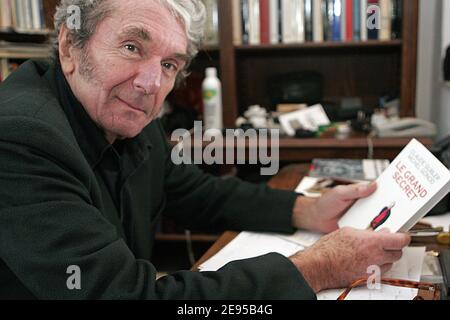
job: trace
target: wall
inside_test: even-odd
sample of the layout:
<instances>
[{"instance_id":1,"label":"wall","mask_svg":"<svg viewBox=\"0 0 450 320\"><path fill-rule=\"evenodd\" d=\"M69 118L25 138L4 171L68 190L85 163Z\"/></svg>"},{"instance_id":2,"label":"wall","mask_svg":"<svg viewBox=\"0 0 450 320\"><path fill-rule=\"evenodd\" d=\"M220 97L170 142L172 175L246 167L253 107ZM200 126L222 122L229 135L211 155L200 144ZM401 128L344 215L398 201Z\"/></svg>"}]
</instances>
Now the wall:
<instances>
[{"instance_id":1,"label":"wall","mask_svg":"<svg viewBox=\"0 0 450 320\"><path fill-rule=\"evenodd\" d=\"M439 77L440 81L440 95L441 97L439 115L440 113L439 129L440 137L446 136L450 135L450 87L442 84L442 70ZM441 62L445 54L446 49L450 44L450 0L443 0L442 21L442 35L441 58Z\"/></svg>"},{"instance_id":2,"label":"wall","mask_svg":"<svg viewBox=\"0 0 450 320\"><path fill-rule=\"evenodd\" d=\"M441 138L450 134L450 88L443 85L442 76L442 69L443 55L448 44L450 44L450 0L420 0L420 6L418 52L418 70L416 106L417 116L420 118L431 121L437 124L439 133L437 138Z\"/></svg>"}]
</instances>

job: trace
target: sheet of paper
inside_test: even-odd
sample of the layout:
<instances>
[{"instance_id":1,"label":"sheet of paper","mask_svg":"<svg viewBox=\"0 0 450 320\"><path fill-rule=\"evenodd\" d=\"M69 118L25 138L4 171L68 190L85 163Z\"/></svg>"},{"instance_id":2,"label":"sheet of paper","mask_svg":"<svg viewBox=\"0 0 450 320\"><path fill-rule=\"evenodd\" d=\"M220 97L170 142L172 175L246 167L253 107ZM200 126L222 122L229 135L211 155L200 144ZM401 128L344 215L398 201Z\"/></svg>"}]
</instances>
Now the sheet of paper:
<instances>
[{"instance_id":1,"label":"sheet of paper","mask_svg":"<svg viewBox=\"0 0 450 320\"><path fill-rule=\"evenodd\" d=\"M320 178L305 176L297 187L295 191L295 192L304 194L305 196L310 197L319 197L322 195L321 194L317 192L313 192L309 191L312 187L316 185L317 182L321 180L321 178Z\"/></svg>"},{"instance_id":2,"label":"sheet of paper","mask_svg":"<svg viewBox=\"0 0 450 320\"><path fill-rule=\"evenodd\" d=\"M400 279L415 281L420 281L425 255L425 247L409 247L404 249L403 257L399 261L395 263L392 269L381 277L385 278ZM418 291L417 289L412 289L385 285L381 285L381 290L369 290L366 286L358 288L352 289L346 300L412 300L417 295ZM318 300L336 300L345 289L338 289L336 290L328 290L321 292L317 295Z\"/></svg>"},{"instance_id":3,"label":"sheet of paper","mask_svg":"<svg viewBox=\"0 0 450 320\"><path fill-rule=\"evenodd\" d=\"M450 221L450 213L448 213L446 214L434 216L426 217L423 219L422 220L432 225L432 227L444 227L444 231L448 232L449 231Z\"/></svg>"},{"instance_id":4,"label":"sheet of paper","mask_svg":"<svg viewBox=\"0 0 450 320\"><path fill-rule=\"evenodd\" d=\"M216 271L228 263L235 260L240 260L259 256L274 252L281 254L287 257L292 255L304 249L304 247L295 242L286 240L273 234L246 232L241 232L236 238L210 259L208 260L199 267L200 271Z\"/></svg>"},{"instance_id":5,"label":"sheet of paper","mask_svg":"<svg viewBox=\"0 0 450 320\"><path fill-rule=\"evenodd\" d=\"M285 240L293 242L305 247L309 247L311 246L319 240L323 235L322 233L314 232L310 231L298 230L297 232L292 235L277 235L280 237Z\"/></svg>"}]
</instances>

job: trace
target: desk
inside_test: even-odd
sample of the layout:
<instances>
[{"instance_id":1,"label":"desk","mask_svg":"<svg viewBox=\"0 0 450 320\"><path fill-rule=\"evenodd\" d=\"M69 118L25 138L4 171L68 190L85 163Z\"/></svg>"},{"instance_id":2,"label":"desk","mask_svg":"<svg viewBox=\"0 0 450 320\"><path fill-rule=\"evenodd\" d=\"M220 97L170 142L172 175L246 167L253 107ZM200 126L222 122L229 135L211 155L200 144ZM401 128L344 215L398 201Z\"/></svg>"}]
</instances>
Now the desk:
<instances>
[{"instance_id":1,"label":"desk","mask_svg":"<svg viewBox=\"0 0 450 320\"><path fill-rule=\"evenodd\" d=\"M368 157L369 143L367 136L360 134L354 134L350 137L345 139L337 139L332 136L328 135L318 138L297 139L295 138L280 138L279 145L279 158L281 162L289 163L292 162L310 162L315 158L347 158L360 159ZM372 138L373 150L373 157L393 160L404 147L410 142L411 138ZM223 145L224 149L230 148L231 144L235 149L242 147L237 147L235 143L225 139ZM433 140L429 138L418 138L427 147L432 146ZM258 145L258 141L254 143L247 140L244 147L247 151L253 145ZM205 148L211 142L202 142L198 147ZM168 141L173 147L178 142ZM193 141L191 143L192 148L196 148ZM270 140L267 144L270 146Z\"/></svg>"},{"instance_id":2,"label":"desk","mask_svg":"<svg viewBox=\"0 0 450 320\"><path fill-rule=\"evenodd\" d=\"M299 165L291 165L284 168L274 177L270 181L268 184L271 188L286 190L294 190L304 176L308 173L309 165L303 164ZM228 231L221 235L217 241L213 245L197 262L192 268L193 271L198 271L201 264L217 253L227 244L235 238L240 233ZM443 249L449 249L450 246L439 245L433 242L414 242L410 245L415 246L426 246L428 250L432 250L439 251Z\"/></svg>"}]
</instances>

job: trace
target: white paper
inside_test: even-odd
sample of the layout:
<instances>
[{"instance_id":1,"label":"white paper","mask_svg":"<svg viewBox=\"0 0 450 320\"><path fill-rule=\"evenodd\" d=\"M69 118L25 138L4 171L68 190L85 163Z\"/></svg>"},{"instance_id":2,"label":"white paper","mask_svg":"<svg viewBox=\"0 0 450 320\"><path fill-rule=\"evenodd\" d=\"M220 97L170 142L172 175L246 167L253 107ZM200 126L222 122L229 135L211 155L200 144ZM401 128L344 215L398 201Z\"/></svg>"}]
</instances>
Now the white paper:
<instances>
[{"instance_id":1,"label":"white paper","mask_svg":"<svg viewBox=\"0 0 450 320\"><path fill-rule=\"evenodd\" d=\"M303 129L313 131L317 131L320 126L325 126L330 125L330 121L324 110L322 105L318 104L317 105L311 106L305 109L289 113L283 114L279 116L279 121L281 126L286 133L290 136L294 136L296 131L295 129L298 125Z\"/></svg>"},{"instance_id":2,"label":"white paper","mask_svg":"<svg viewBox=\"0 0 450 320\"><path fill-rule=\"evenodd\" d=\"M305 247L309 247L311 246L319 240L324 234L316 232L300 230L297 231L297 232L292 235L279 235L279 237L285 240L290 241Z\"/></svg>"},{"instance_id":3,"label":"white paper","mask_svg":"<svg viewBox=\"0 0 450 320\"><path fill-rule=\"evenodd\" d=\"M409 247L404 249L402 258L394 264L392 269L381 277L386 278L416 281L420 281L422 272L422 268L425 256L425 247ZM417 297L418 290L414 289L385 285L381 285L381 290L371 290L366 287L355 288L351 290L346 300L412 300L416 295ZM317 295L318 300L336 300L345 289L338 289L334 290L325 290Z\"/></svg>"},{"instance_id":4,"label":"white paper","mask_svg":"<svg viewBox=\"0 0 450 320\"><path fill-rule=\"evenodd\" d=\"M273 234L246 232L242 232L219 252L200 266L200 271L215 271L232 261L252 258L274 252L281 254L286 257L288 257L304 249L304 247L292 241L289 241Z\"/></svg>"}]
</instances>

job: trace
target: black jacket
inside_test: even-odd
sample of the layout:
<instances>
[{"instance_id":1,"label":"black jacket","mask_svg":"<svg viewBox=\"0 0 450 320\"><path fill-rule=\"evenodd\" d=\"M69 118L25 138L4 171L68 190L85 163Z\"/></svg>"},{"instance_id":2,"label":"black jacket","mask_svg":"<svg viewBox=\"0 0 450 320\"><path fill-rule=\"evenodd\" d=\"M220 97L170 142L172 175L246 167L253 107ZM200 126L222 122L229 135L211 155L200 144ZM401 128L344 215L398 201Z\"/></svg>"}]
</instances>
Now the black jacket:
<instances>
[{"instance_id":1,"label":"black jacket","mask_svg":"<svg viewBox=\"0 0 450 320\"><path fill-rule=\"evenodd\" d=\"M231 263L217 272L205 273L182 271L155 281L156 270L150 261L156 222L161 214L175 218L179 225L208 227L212 230L226 229L285 232L291 232L291 214L295 198L294 193L273 190L232 179L226 181L203 174L194 166L185 165L175 166L170 159L170 150L158 120L154 121L144 129L138 138L145 147L141 152L142 164L131 174L122 190L123 202L119 213L106 188L94 173L83 154L52 88L52 77L48 63L29 61L23 65L0 86L0 299L282 299L308 299L316 297L301 275L289 260L277 254ZM81 271L81 290L68 290L68 266L78 266ZM122 221L123 212L127 213L127 221Z\"/></svg>"}]
</instances>

